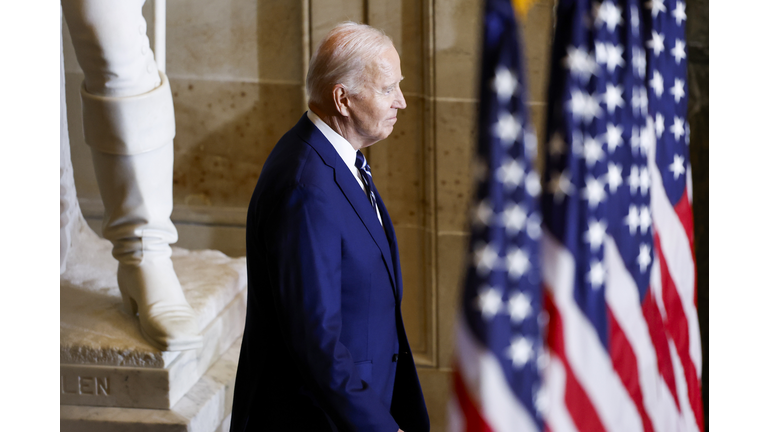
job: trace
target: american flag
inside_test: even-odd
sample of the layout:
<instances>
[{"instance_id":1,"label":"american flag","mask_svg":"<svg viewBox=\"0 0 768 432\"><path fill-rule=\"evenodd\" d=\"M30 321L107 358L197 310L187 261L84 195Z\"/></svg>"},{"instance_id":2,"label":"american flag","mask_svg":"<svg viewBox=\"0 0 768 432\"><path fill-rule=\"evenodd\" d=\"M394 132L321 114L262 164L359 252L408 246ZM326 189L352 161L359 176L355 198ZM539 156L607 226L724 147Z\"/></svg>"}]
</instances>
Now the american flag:
<instances>
[{"instance_id":1,"label":"american flag","mask_svg":"<svg viewBox=\"0 0 768 432\"><path fill-rule=\"evenodd\" d=\"M697 310L688 138L685 23L685 2L674 0L561 0L558 5L548 108L546 167L543 175L541 260L545 310L548 314L547 345L550 356L544 375L548 397L546 424L551 432L585 431L647 432L703 430L701 391L702 355Z\"/></svg>"},{"instance_id":2,"label":"american flag","mask_svg":"<svg viewBox=\"0 0 768 432\"><path fill-rule=\"evenodd\" d=\"M539 410L543 397L539 370L543 350L539 319L542 306L541 275L539 261L541 230L541 214L539 210L540 180L532 165L536 157L536 138L532 131L525 103L527 98L524 78L523 57L518 41L518 30L510 0L486 0L484 13L483 56L480 87L480 108L476 167L477 181L472 217L472 226L461 310L457 322L454 356L455 367L453 394L448 406L450 431L507 431L530 432L543 430L543 419Z\"/></svg>"}]
</instances>

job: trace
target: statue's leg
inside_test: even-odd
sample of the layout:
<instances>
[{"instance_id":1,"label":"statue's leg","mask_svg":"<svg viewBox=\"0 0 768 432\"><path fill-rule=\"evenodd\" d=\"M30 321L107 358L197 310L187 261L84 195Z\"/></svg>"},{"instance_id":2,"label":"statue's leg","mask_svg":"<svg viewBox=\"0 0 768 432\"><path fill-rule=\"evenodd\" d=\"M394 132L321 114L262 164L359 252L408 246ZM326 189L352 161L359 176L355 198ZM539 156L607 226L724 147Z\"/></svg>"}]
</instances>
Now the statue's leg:
<instances>
[{"instance_id":1,"label":"statue's leg","mask_svg":"<svg viewBox=\"0 0 768 432\"><path fill-rule=\"evenodd\" d=\"M60 195L60 274L64 273L66 269L66 262L72 243L72 235L76 230L80 215L79 205L77 199L71 160L67 118L65 91L65 79L63 61L63 48L61 48L60 83Z\"/></svg>"},{"instance_id":2,"label":"statue's leg","mask_svg":"<svg viewBox=\"0 0 768 432\"><path fill-rule=\"evenodd\" d=\"M141 14L142 0L122 0L117 2L65 0L62 5L78 60L84 72L85 78L81 91L85 140L91 149L99 189L105 208L102 235L113 243L113 256L119 261L117 279L126 307L134 313L138 312L142 333L149 342L162 350L175 351L200 347L202 343L194 313L185 298L172 264L170 244L177 240L177 232L170 218L172 207L173 143L175 127L172 97L167 77L157 70L146 34L146 24Z\"/></svg>"}]
</instances>

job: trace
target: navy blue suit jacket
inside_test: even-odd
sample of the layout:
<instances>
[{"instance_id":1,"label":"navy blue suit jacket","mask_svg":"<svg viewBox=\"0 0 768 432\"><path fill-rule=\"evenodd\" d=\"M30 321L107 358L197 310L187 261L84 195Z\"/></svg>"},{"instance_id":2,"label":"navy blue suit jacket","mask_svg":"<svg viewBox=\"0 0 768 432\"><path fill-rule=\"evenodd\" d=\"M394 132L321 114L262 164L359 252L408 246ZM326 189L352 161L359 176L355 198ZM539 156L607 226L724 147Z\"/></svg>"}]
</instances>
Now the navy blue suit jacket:
<instances>
[{"instance_id":1,"label":"navy blue suit jacket","mask_svg":"<svg viewBox=\"0 0 768 432\"><path fill-rule=\"evenodd\" d=\"M305 114L278 142L265 163L250 202L246 230L248 285L247 317L237 373L230 431L341 431L396 432L400 427L406 432L428 432L429 421L413 358L406 337L401 316L402 280L394 228L379 193L374 190L381 214L383 228L365 193L334 148Z\"/></svg>"}]
</instances>

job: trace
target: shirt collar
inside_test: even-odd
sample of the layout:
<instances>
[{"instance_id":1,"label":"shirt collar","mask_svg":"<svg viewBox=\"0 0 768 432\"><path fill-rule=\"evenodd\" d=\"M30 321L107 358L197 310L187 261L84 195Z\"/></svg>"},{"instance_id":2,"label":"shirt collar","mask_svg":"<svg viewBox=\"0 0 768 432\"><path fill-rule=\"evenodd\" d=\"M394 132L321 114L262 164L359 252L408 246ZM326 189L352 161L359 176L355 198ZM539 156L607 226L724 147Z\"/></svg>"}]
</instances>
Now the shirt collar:
<instances>
[{"instance_id":1,"label":"shirt collar","mask_svg":"<svg viewBox=\"0 0 768 432\"><path fill-rule=\"evenodd\" d=\"M330 127L316 114L311 109L307 111L307 116L328 140L335 149L345 164L354 172L358 169L355 167L356 151L349 142Z\"/></svg>"}]
</instances>

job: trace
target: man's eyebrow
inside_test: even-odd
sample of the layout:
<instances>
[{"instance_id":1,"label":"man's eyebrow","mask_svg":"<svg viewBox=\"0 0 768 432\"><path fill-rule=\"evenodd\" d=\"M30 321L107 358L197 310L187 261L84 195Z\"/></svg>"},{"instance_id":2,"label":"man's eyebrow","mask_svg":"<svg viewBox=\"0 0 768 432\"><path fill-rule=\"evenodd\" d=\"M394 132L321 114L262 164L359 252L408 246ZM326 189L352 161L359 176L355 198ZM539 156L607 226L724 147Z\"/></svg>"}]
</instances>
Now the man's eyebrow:
<instances>
[{"instance_id":1,"label":"man's eyebrow","mask_svg":"<svg viewBox=\"0 0 768 432\"><path fill-rule=\"evenodd\" d=\"M387 86L386 89L388 89L392 88L405 79L404 77L401 77L399 80Z\"/></svg>"}]
</instances>

